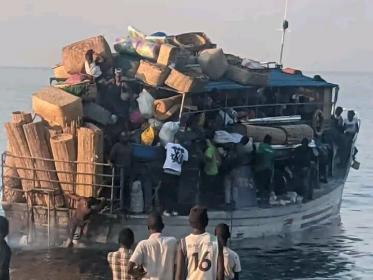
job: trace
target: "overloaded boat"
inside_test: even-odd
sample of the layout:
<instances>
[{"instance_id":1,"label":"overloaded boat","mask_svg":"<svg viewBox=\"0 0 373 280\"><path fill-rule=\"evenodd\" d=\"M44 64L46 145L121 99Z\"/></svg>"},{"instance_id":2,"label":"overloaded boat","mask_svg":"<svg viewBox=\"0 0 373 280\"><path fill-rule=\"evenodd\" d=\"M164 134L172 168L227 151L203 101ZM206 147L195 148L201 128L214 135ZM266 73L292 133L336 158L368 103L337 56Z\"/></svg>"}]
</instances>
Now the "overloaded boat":
<instances>
[{"instance_id":1,"label":"overloaded boat","mask_svg":"<svg viewBox=\"0 0 373 280\"><path fill-rule=\"evenodd\" d=\"M188 152L189 160L182 165L176 202L179 214L165 217L166 232L179 238L190 231L186 214L195 203L203 203L209 207L209 230L221 222L230 225L233 240L280 235L298 231L329 222L339 215L344 185L351 166L357 168L355 143L360 122L352 112L344 124L341 119L346 115L337 106L339 87L317 75L313 77L306 76L299 70L284 67L276 63L264 63L227 54L213 44L204 33L189 33L171 36L159 33L148 36L130 26L128 37L119 39L113 48L117 51L114 55L101 35L64 47L62 64L54 69L55 77L50 79L50 86L35 93L32 98L34 117L31 113L14 112L11 121L5 124L8 138L8 146L2 157L3 208L12 225L11 235L14 239L32 241L47 234L49 244L57 244L64 239L69 220L76 208L76 197L106 197L107 207L90 219L88 231L90 239L99 242L115 241L118 231L124 226L131 227L138 239L146 237L146 213L154 209L161 209L159 198L167 143L179 142ZM231 179L236 195L230 194L228 204L224 187L227 176L232 176L233 163L228 161L226 152L242 142L243 136L247 137L246 146L250 151L244 164L248 169L240 175L244 183ZM255 169L261 160L258 150L268 134L271 138L270 148L274 151L273 164L269 178L271 191L265 199L259 196L261 178L256 178ZM110 163L110 151L124 130L131 136L132 166L125 170L127 177L123 176L121 168ZM212 192L205 193L204 167L206 138L210 139L220 154L223 168L216 174ZM299 169L296 154L303 142L305 151L312 152L312 162ZM120 95L111 95L110 86L118 81L112 80L113 68L122 73ZM95 77L86 66L88 52L93 53L100 73ZM347 125L356 123L356 131L349 135Z\"/></svg>"}]
</instances>

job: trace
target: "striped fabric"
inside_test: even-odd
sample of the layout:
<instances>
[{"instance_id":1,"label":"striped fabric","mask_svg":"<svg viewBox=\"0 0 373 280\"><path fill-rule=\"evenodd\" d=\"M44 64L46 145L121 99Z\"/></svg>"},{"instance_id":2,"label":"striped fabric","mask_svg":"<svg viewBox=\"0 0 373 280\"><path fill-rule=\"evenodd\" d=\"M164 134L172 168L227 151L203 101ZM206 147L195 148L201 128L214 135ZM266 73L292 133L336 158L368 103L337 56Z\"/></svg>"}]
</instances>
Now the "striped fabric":
<instances>
[{"instance_id":1,"label":"striped fabric","mask_svg":"<svg viewBox=\"0 0 373 280\"><path fill-rule=\"evenodd\" d=\"M135 280L137 279L133 277L128 274L128 268L129 260L132 254L132 251L124 248L120 248L118 251L112 252L109 253L107 258L113 275L113 280Z\"/></svg>"}]
</instances>

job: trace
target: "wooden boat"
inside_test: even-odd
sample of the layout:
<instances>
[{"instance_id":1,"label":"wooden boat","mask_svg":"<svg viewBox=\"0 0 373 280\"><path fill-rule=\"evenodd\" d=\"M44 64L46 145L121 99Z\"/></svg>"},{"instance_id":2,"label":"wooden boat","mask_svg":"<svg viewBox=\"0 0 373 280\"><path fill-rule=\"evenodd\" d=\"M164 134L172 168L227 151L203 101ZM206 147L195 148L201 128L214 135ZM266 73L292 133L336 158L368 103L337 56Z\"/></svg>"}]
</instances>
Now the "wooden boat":
<instances>
[{"instance_id":1,"label":"wooden boat","mask_svg":"<svg viewBox=\"0 0 373 280\"><path fill-rule=\"evenodd\" d=\"M353 161L352 152L349 161L335 171L328 183L321 184L320 188L315 190L313 199L309 201L294 203L286 205L260 206L250 207L233 210L223 210L218 207L209 209L209 230L212 232L215 225L222 223L230 224L233 240L281 235L304 230L314 226L330 222L334 218L338 217L342 199L344 185ZM269 78L268 83L264 88L260 85L242 85L226 80L210 82L205 86L204 93L215 94L220 91L225 93L225 105L217 110L228 109L227 101L236 93L241 91L250 96L267 89L276 89L279 93L284 92L298 90L307 96L315 95L319 99L307 105L313 106L313 114L309 115L307 109L302 116L286 115L263 118L248 119L246 123L250 125L276 126L301 123L312 125L316 136L320 129L326 131L331 129L329 118L334 112L338 95L338 86L319 79L315 79L304 76L300 73L286 74L279 68L267 69ZM35 240L35 237L48 235L48 244L57 244L66 237L65 232L72 210L68 208L58 207L51 208L40 205L28 205L27 203L3 202L3 208L7 217L12 220L12 238L19 240L27 236L29 240ZM105 187L111 189L110 206L107 212L95 216L91 222L89 229L91 240L98 242L116 242L119 230L124 226L133 228L137 240L147 236L146 215L123 215L114 211L115 193L114 170L111 184L101 183L100 187ZM179 237L186 235L190 230L188 223L188 216L164 217L165 233ZM158 157L163 151L157 147L142 147L137 143L134 148L134 157L143 163ZM272 104L235 105L235 109L246 108L257 111L264 107L304 106L308 104L300 102L296 103L280 102ZM282 154L286 154L288 149L294 149L294 143L288 144L283 144L275 148ZM316 125L320 112L324 118L322 128ZM184 171L189 171L198 173L198 168L192 165ZM181 111L180 114L193 114L202 112L194 110L185 112ZM357 134L352 144L347 149L353 150ZM112 167L103 163L100 169ZM165 87L161 90L173 92L170 88ZM188 179L195 179L195 175L187 175ZM5 162L5 156L2 157L3 169ZM183 183L191 187L190 181Z\"/></svg>"}]
</instances>

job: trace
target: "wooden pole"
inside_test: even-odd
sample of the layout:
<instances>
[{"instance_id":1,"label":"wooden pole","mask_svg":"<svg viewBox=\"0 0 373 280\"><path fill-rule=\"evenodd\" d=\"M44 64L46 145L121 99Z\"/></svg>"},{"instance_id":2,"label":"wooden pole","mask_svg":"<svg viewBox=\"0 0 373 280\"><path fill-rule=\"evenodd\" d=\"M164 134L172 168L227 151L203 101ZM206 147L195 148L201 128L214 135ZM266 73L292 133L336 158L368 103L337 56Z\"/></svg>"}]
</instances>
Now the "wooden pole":
<instances>
[{"instance_id":1,"label":"wooden pole","mask_svg":"<svg viewBox=\"0 0 373 280\"><path fill-rule=\"evenodd\" d=\"M60 182L67 182L65 183L61 183L61 187L64 193L74 193L74 185L75 167L76 155L74 139L71 134L62 134L51 137L50 141L53 157L55 161L55 165L57 173L58 178Z\"/></svg>"}]
</instances>

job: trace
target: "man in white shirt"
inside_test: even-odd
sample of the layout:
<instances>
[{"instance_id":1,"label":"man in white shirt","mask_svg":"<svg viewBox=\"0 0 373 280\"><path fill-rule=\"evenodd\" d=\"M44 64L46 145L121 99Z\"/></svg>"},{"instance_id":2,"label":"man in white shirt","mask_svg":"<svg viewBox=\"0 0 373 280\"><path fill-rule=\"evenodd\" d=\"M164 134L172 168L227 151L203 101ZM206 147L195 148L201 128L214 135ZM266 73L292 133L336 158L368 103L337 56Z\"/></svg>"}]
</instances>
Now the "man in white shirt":
<instances>
[{"instance_id":1,"label":"man in white shirt","mask_svg":"<svg viewBox=\"0 0 373 280\"><path fill-rule=\"evenodd\" d=\"M215 234L223 245L224 263L224 270L225 280L239 280L239 274L241 271L241 267L240 260L238 254L227 246L227 242L230 237L230 235L229 226L225 224L220 224L216 226L215 230Z\"/></svg>"},{"instance_id":2,"label":"man in white shirt","mask_svg":"<svg viewBox=\"0 0 373 280\"><path fill-rule=\"evenodd\" d=\"M142 267L146 270L142 279L157 280L174 280L174 268L177 244L177 240L173 237L163 236L161 233L164 227L161 215L157 213L151 213L148 218L148 229L150 234L149 239L141 241L138 244L130 259L129 264L128 273L132 274L136 273L136 267Z\"/></svg>"},{"instance_id":3,"label":"man in white shirt","mask_svg":"<svg viewBox=\"0 0 373 280\"><path fill-rule=\"evenodd\" d=\"M179 180L182 170L182 165L184 161L188 161L188 151L184 147L177 143L169 143L165 146L166 152L166 159L163 166L163 171L162 182L160 192L160 203L164 210L163 213L164 216L168 216L172 215L174 216L178 215L176 210L177 206L178 194Z\"/></svg>"},{"instance_id":4,"label":"man in white shirt","mask_svg":"<svg viewBox=\"0 0 373 280\"><path fill-rule=\"evenodd\" d=\"M206 232L205 229L208 224L207 208L196 206L190 210L189 218L189 222L192 228L192 233L179 241L180 243L177 255L177 266L175 278L177 280L184 280L186 275L186 280L224 280L224 264L223 247L217 237Z\"/></svg>"},{"instance_id":5,"label":"man in white shirt","mask_svg":"<svg viewBox=\"0 0 373 280\"><path fill-rule=\"evenodd\" d=\"M96 63L93 56L94 55L94 51L91 49L86 52L85 57L86 61L85 62L85 70L86 74L90 76L95 79L99 78L102 74L101 68Z\"/></svg>"}]
</instances>

